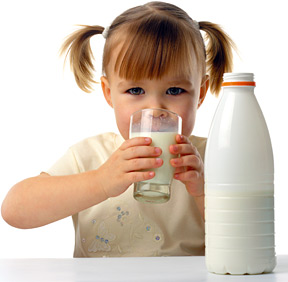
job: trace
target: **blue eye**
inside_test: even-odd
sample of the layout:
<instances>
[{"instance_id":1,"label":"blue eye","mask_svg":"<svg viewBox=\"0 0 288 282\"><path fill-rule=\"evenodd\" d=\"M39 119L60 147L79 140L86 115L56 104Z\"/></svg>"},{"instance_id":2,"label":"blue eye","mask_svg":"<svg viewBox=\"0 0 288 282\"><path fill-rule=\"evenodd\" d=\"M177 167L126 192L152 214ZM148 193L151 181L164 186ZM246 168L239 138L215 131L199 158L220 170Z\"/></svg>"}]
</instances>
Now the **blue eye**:
<instances>
[{"instance_id":1,"label":"blue eye","mask_svg":"<svg viewBox=\"0 0 288 282\"><path fill-rule=\"evenodd\" d=\"M172 87L168 89L166 93L167 94L175 96L179 95L185 92L185 90L181 88L176 87Z\"/></svg>"},{"instance_id":2,"label":"blue eye","mask_svg":"<svg viewBox=\"0 0 288 282\"><path fill-rule=\"evenodd\" d=\"M139 87L135 87L135 88L128 89L126 92L132 95L140 95L145 93L143 89Z\"/></svg>"}]
</instances>

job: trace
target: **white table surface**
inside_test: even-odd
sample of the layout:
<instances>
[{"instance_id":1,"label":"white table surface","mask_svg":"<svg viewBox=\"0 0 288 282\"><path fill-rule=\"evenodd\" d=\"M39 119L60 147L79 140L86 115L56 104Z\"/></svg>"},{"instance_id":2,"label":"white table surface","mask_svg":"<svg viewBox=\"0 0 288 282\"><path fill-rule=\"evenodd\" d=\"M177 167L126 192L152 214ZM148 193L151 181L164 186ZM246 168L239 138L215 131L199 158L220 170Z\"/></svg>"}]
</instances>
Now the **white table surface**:
<instances>
[{"instance_id":1,"label":"white table surface","mask_svg":"<svg viewBox=\"0 0 288 282\"><path fill-rule=\"evenodd\" d=\"M217 281L221 282L230 281L250 281L263 282L267 281L272 282L288 282L288 255L277 256L277 265L273 273L268 274L236 276L228 275L219 275L208 273L205 267L205 257L167 257L139 258L100 258L56 259L0 259L0 281L11 282L9 281L50 282L99 281L103 282L108 281L131 281L135 282L142 281L173 281L178 282L185 281L196 282L209 281Z\"/></svg>"}]
</instances>

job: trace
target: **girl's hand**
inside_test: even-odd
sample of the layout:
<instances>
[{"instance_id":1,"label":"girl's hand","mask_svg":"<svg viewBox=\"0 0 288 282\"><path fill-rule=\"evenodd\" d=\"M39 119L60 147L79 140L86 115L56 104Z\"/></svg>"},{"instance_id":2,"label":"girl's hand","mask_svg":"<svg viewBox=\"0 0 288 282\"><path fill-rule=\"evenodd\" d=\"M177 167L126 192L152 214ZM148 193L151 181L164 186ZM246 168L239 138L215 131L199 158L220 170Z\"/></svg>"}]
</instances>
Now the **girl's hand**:
<instances>
[{"instance_id":1,"label":"girl's hand","mask_svg":"<svg viewBox=\"0 0 288 282\"><path fill-rule=\"evenodd\" d=\"M170 160L171 165L176 169L174 174L174 178L184 183L189 194L195 197L204 196L204 167L202 159L197 149L192 144L189 139L185 136L177 134L176 139L177 144L171 145L169 149L171 154L178 154L181 156Z\"/></svg>"},{"instance_id":2,"label":"girl's hand","mask_svg":"<svg viewBox=\"0 0 288 282\"><path fill-rule=\"evenodd\" d=\"M135 138L129 139L124 142L97 171L102 180L102 188L107 197L108 198L117 196L125 192L132 183L151 179L155 176L155 172L148 170L162 166L163 160L159 158L162 152L160 148L150 146L152 139L143 137L137 137Z\"/></svg>"}]
</instances>

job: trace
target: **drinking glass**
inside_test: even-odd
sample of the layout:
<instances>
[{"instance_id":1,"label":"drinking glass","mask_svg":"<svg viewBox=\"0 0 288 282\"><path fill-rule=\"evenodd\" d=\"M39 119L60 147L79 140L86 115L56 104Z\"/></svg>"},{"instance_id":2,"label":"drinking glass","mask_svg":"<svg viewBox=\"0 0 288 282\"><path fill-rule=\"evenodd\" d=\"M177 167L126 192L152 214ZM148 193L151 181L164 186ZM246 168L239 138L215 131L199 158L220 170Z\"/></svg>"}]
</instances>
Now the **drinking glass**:
<instances>
[{"instance_id":1,"label":"drinking glass","mask_svg":"<svg viewBox=\"0 0 288 282\"><path fill-rule=\"evenodd\" d=\"M162 150L162 155L160 156L163 160L163 165L158 168L152 168L148 171L154 171L156 175L152 179L135 183L134 184L134 198L141 202L156 203L166 203L170 198L171 183L173 178L174 170L170 163L170 159L176 157L169 152L169 146L176 143L176 135L181 134L182 124L182 120L180 116L173 112L162 109L144 109L136 112L131 115L130 124L130 138L139 137L150 137L152 140L151 146L156 147L160 147Z\"/></svg>"}]
</instances>

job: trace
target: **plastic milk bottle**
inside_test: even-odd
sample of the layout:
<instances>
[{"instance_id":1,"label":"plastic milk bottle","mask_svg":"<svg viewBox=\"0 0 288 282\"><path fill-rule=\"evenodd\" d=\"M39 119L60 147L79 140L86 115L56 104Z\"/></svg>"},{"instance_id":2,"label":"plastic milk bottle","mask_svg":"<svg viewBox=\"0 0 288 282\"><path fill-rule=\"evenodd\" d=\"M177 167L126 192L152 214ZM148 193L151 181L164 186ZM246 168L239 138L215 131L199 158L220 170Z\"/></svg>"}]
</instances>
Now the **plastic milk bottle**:
<instances>
[{"instance_id":1,"label":"plastic milk bottle","mask_svg":"<svg viewBox=\"0 0 288 282\"><path fill-rule=\"evenodd\" d=\"M273 153L269 134L264 117L254 94L255 83L253 73L224 73L223 92L211 126L207 142L205 158L205 221L206 265L208 271L220 274L257 274L272 271L276 265L274 231L274 176Z\"/></svg>"}]
</instances>

